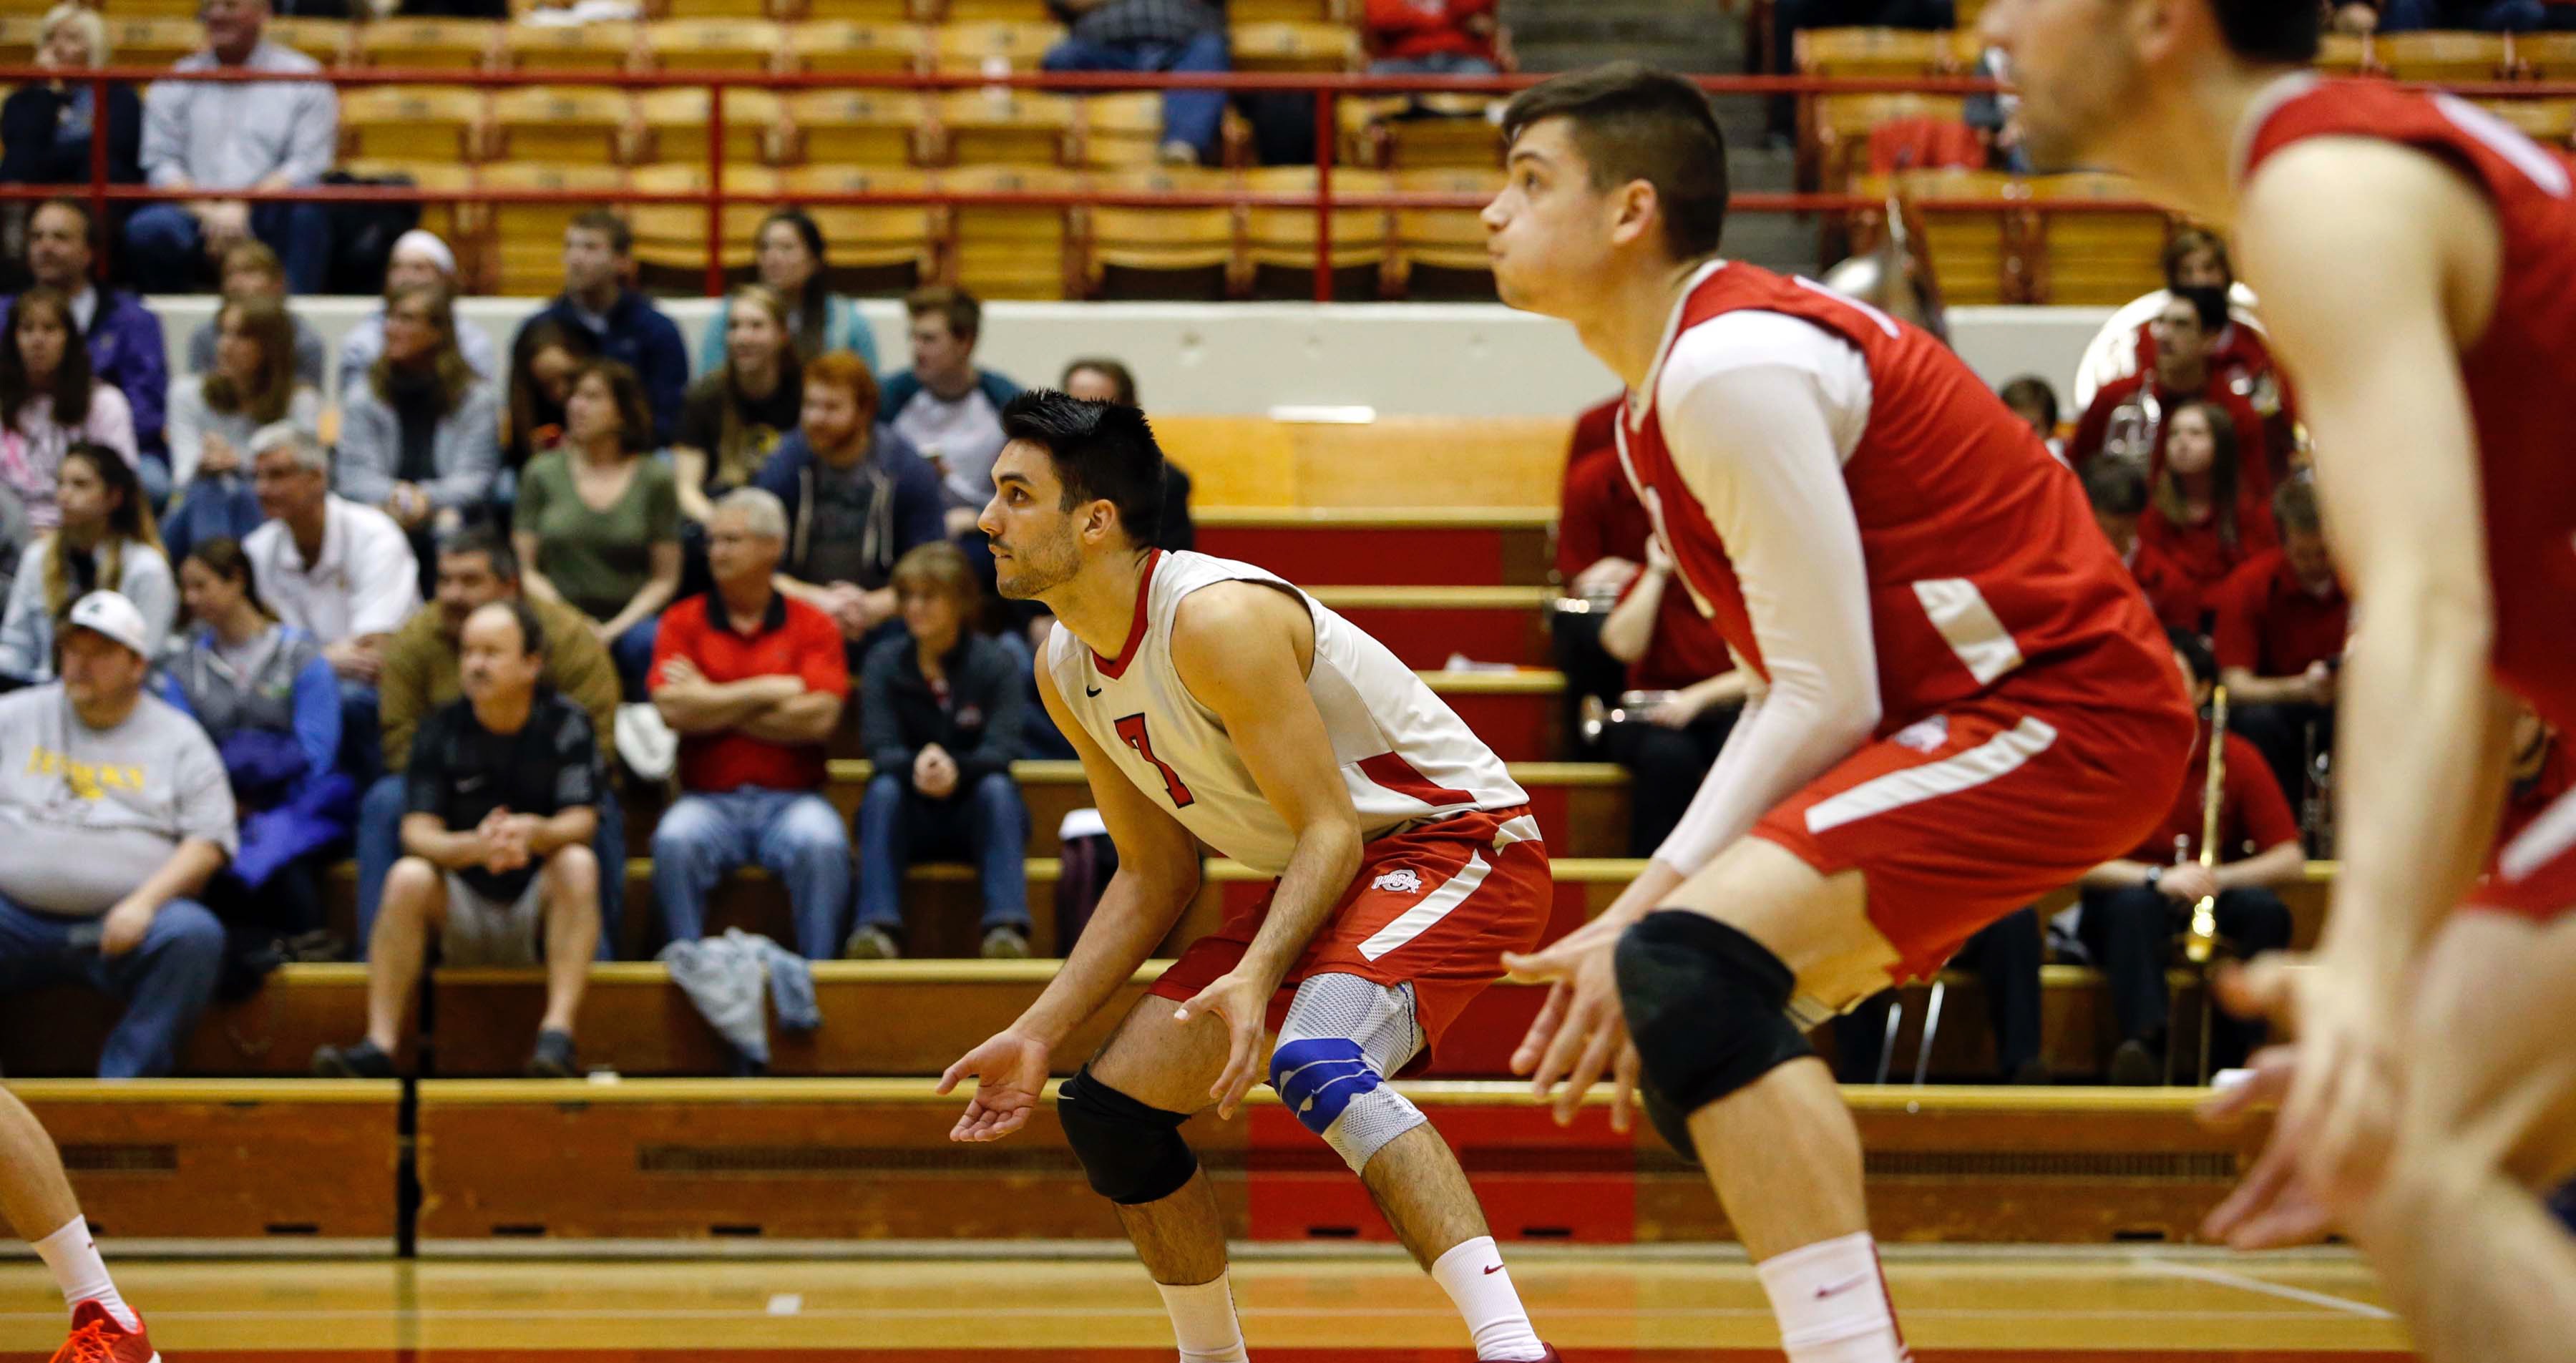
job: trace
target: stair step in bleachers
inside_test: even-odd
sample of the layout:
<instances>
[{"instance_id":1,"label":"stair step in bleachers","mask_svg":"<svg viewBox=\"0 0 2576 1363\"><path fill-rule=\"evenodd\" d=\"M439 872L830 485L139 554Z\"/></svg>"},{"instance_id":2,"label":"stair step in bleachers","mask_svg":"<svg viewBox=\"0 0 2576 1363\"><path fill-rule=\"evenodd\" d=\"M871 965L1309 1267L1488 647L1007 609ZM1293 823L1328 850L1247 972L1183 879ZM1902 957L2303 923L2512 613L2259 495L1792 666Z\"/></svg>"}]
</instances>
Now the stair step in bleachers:
<instances>
[{"instance_id":1,"label":"stair step in bleachers","mask_svg":"<svg viewBox=\"0 0 2576 1363\"><path fill-rule=\"evenodd\" d=\"M1268 507L1211 507L1194 513L1200 551L1255 563L1305 587L1466 584L1533 586L1550 581L1555 510L1549 505L1523 508L1463 508L1451 513L1370 508ZM1561 468L1565 433L1558 427L1537 437L1553 436Z\"/></svg>"}]
</instances>

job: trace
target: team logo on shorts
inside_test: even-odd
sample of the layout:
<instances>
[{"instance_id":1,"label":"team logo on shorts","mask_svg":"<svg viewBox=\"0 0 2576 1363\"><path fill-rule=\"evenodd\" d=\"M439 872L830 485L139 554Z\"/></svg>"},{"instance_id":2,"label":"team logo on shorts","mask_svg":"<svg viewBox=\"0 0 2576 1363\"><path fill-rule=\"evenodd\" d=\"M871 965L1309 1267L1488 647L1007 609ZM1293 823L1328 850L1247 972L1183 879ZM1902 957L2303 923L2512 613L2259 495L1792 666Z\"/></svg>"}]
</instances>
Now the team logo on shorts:
<instances>
[{"instance_id":1,"label":"team logo on shorts","mask_svg":"<svg viewBox=\"0 0 2576 1363\"><path fill-rule=\"evenodd\" d=\"M1372 888L1379 891L1409 894L1419 894L1424 888L1422 878L1413 869L1400 867L1383 873L1374 880Z\"/></svg>"}]
</instances>

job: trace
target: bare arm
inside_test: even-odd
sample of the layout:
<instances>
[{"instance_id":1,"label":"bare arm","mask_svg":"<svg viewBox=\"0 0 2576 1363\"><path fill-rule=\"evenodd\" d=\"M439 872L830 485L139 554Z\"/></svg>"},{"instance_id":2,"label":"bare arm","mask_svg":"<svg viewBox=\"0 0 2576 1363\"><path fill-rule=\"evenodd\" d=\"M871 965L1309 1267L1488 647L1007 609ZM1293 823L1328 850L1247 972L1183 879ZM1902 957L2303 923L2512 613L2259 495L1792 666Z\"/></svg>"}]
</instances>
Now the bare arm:
<instances>
[{"instance_id":1,"label":"bare arm","mask_svg":"<svg viewBox=\"0 0 2576 1363\"><path fill-rule=\"evenodd\" d=\"M2296 881L2304 875L2306 860L2304 849L2294 840L2268 848L2252 857L2215 868L2213 876L2222 890L2250 887L2276 886Z\"/></svg>"},{"instance_id":2,"label":"bare arm","mask_svg":"<svg viewBox=\"0 0 2576 1363\"><path fill-rule=\"evenodd\" d=\"M768 710L807 694L802 678L787 674L777 674L718 684L698 679L666 682L652 691L652 703L670 728L681 734L710 733L739 727Z\"/></svg>"},{"instance_id":3,"label":"bare arm","mask_svg":"<svg viewBox=\"0 0 2576 1363\"><path fill-rule=\"evenodd\" d=\"M401 824L401 842L405 854L420 857L445 870L463 870L483 865L490 856L490 849L479 829L452 833L435 814L407 813Z\"/></svg>"},{"instance_id":4,"label":"bare arm","mask_svg":"<svg viewBox=\"0 0 2576 1363\"><path fill-rule=\"evenodd\" d=\"M198 895L216 872L222 869L229 859L222 846L204 838L188 838L182 840L167 859L127 897L127 902L142 901L157 909L174 899Z\"/></svg>"},{"instance_id":5,"label":"bare arm","mask_svg":"<svg viewBox=\"0 0 2576 1363\"><path fill-rule=\"evenodd\" d=\"M1648 564L1629 591L1615 605L1604 622L1598 638L1602 649L1619 662L1633 664L1643 657L1651 643L1662 599L1670 583L1671 563L1657 544L1649 541Z\"/></svg>"},{"instance_id":6,"label":"bare arm","mask_svg":"<svg viewBox=\"0 0 2576 1363\"><path fill-rule=\"evenodd\" d=\"M671 451L678 503L683 516L702 525L712 518L713 506L705 492L705 482L710 459L704 450L684 445L674 445Z\"/></svg>"},{"instance_id":7,"label":"bare arm","mask_svg":"<svg viewBox=\"0 0 2576 1363\"><path fill-rule=\"evenodd\" d=\"M767 741L795 745L818 743L827 739L839 724L843 708L843 697L826 692L808 690L768 708L744 721L739 727L744 734Z\"/></svg>"},{"instance_id":8,"label":"bare arm","mask_svg":"<svg viewBox=\"0 0 2576 1363\"><path fill-rule=\"evenodd\" d=\"M583 805L565 809L545 818L532 818L528 840L531 855L543 857L565 846L589 844L596 834L598 823L597 811L593 806ZM601 868L603 876L609 874L609 868Z\"/></svg>"},{"instance_id":9,"label":"bare arm","mask_svg":"<svg viewBox=\"0 0 2576 1363\"><path fill-rule=\"evenodd\" d=\"M679 541L672 540L651 546L651 563L648 581L616 616L601 626L601 634L612 640L643 621L659 614L677 595L683 564L683 551Z\"/></svg>"},{"instance_id":10,"label":"bare arm","mask_svg":"<svg viewBox=\"0 0 2576 1363\"><path fill-rule=\"evenodd\" d=\"M2230 667L2221 669L2221 680L2227 686L2232 705L2256 705L2309 702L2315 698L2311 682L2305 674L2280 677L2259 677L2250 668Z\"/></svg>"},{"instance_id":11,"label":"bare arm","mask_svg":"<svg viewBox=\"0 0 2576 1363\"><path fill-rule=\"evenodd\" d=\"M521 579L524 590L534 599L563 604L566 599L539 567L540 538L535 532L517 531L512 534L513 547L521 567Z\"/></svg>"}]
</instances>

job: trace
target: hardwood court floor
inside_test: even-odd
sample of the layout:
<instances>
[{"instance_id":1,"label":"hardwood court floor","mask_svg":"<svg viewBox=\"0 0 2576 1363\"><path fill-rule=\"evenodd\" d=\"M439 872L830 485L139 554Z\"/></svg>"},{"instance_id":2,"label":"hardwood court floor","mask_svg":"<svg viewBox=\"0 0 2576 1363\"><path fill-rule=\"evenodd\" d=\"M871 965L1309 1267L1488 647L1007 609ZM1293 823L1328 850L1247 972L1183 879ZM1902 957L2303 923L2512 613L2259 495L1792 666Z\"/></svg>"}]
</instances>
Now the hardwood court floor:
<instances>
[{"instance_id":1,"label":"hardwood court floor","mask_svg":"<svg viewBox=\"0 0 2576 1363\"><path fill-rule=\"evenodd\" d=\"M924 1257L832 1260L119 1262L120 1288L147 1313L168 1363L412 1363L621 1363L632 1361L855 1363L1167 1363L1174 1356L1160 1302L1132 1260ZM2091 1354L2133 1363L2319 1363L2406 1358L2404 1340L2361 1264L2335 1251L2266 1258L2110 1247L2095 1250L1891 1250L1887 1270L1909 1336L1924 1363L2009 1363ZM1542 1332L1575 1363L1739 1363L1779 1357L1761 1291L1740 1256L1725 1251L1628 1253L1516 1249L1512 1268ZM1249 1342L1259 1363L1461 1363L1464 1331L1437 1288L1400 1258L1357 1253L1247 1255L1234 1269ZM0 1358L41 1358L62 1339L60 1299L38 1264L0 1265Z\"/></svg>"}]
</instances>

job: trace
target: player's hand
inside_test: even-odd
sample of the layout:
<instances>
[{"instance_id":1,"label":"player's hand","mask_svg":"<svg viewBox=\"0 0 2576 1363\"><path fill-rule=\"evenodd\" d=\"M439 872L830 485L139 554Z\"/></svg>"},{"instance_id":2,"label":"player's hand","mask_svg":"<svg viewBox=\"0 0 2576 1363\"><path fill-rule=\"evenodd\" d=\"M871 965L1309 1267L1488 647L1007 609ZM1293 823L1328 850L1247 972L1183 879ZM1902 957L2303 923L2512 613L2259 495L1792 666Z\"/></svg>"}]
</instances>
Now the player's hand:
<instances>
[{"instance_id":1,"label":"player's hand","mask_svg":"<svg viewBox=\"0 0 2576 1363\"><path fill-rule=\"evenodd\" d=\"M979 1078L977 1091L950 1132L952 1142L994 1142L1022 1128L1042 1098L1049 1072L1050 1048L1040 1041L1006 1030L993 1036L951 1065L942 1076L934 1092L946 1096L969 1074Z\"/></svg>"},{"instance_id":2,"label":"player's hand","mask_svg":"<svg viewBox=\"0 0 2576 1363\"><path fill-rule=\"evenodd\" d=\"M2282 1248L2320 1242L2334 1229L2333 1217L2298 1178L2295 1155L2287 1146L2270 1144L2240 1185L2202 1222L2201 1235L2239 1250ZM2216 1092L2199 1107L2198 1116L2205 1125L2221 1129L2236 1127L2258 1111L2275 1110L2290 1090L2296 1067L2295 1046L2283 1045L2266 1048L2250 1060L2248 1081Z\"/></svg>"},{"instance_id":3,"label":"player's hand","mask_svg":"<svg viewBox=\"0 0 2576 1363\"><path fill-rule=\"evenodd\" d=\"M1227 1064L1209 1091L1221 1119L1232 1120L1249 1090L1260 1078L1267 1008L1279 984L1238 970L1219 977L1177 1008L1173 1020L1184 1024L1209 1015L1221 1020L1230 1035Z\"/></svg>"},{"instance_id":4,"label":"player's hand","mask_svg":"<svg viewBox=\"0 0 2576 1363\"><path fill-rule=\"evenodd\" d=\"M1570 1125L1586 1092L1608 1071L1616 1084L1612 1121L1625 1130L1639 1067L1617 996L1613 955L1623 924L1604 917L1532 955L1505 953L1504 964L1512 979L1552 984L1547 1000L1511 1059L1513 1072L1531 1076L1533 1099L1551 1105L1558 1125Z\"/></svg>"},{"instance_id":5,"label":"player's hand","mask_svg":"<svg viewBox=\"0 0 2576 1363\"><path fill-rule=\"evenodd\" d=\"M2219 890L2213 871L2194 862L2187 862L2164 868L2158 882L2158 889L2165 895L2184 904L2196 904L2200 899L2215 895Z\"/></svg>"},{"instance_id":6,"label":"player's hand","mask_svg":"<svg viewBox=\"0 0 2576 1363\"><path fill-rule=\"evenodd\" d=\"M2290 1071L2283 1078L2257 1078L2266 1090L2283 1089L2280 1114L2262 1162L2294 1163L2295 1176L2328 1216L2339 1218L2366 1205L2385 1174L2399 1100L2395 1050L2399 1005L2351 971L2283 953L2268 953L2250 965L2223 969L2216 981L2219 1001L2238 1017L2266 1017L2296 1037L2294 1068L2276 1057L2273 1067Z\"/></svg>"}]
</instances>

